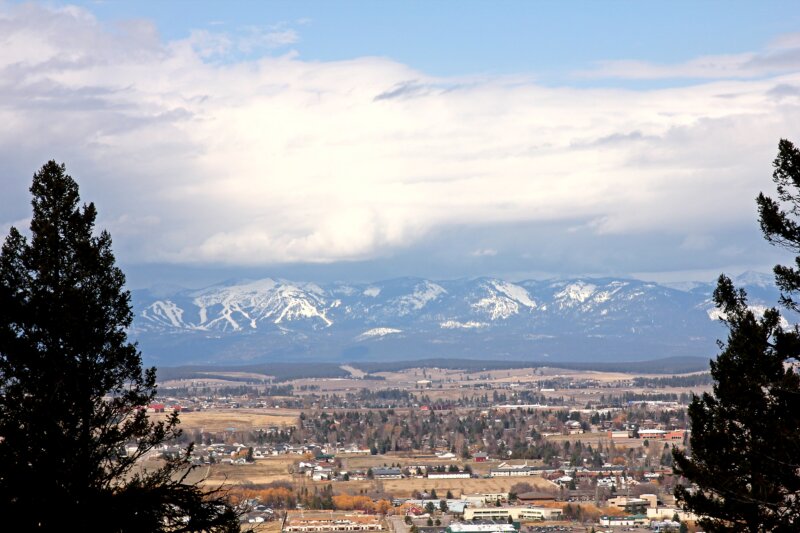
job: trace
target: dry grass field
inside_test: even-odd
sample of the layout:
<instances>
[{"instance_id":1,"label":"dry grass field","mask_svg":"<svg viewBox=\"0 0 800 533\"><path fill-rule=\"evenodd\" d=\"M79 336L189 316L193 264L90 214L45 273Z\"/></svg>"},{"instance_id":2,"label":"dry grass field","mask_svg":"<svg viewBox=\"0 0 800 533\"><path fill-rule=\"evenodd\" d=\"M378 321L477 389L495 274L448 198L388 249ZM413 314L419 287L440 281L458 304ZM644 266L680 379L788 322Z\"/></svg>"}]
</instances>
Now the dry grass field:
<instances>
[{"instance_id":1,"label":"dry grass field","mask_svg":"<svg viewBox=\"0 0 800 533\"><path fill-rule=\"evenodd\" d=\"M273 521L266 522L259 524L248 524L244 526L244 531L252 531L256 533L280 533L281 529L282 520L275 520Z\"/></svg>"},{"instance_id":2,"label":"dry grass field","mask_svg":"<svg viewBox=\"0 0 800 533\"><path fill-rule=\"evenodd\" d=\"M213 410L186 412L180 413L181 428L185 430L197 429L203 431L215 432L233 428L237 431L245 431L255 429L266 428L270 426L287 427L297 425L300 411L287 409L222 409Z\"/></svg>"},{"instance_id":3,"label":"dry grass field","mask_svg":"<svg viewBox=\"0 0 800 533\"><path fill-rule=\"evenodd\" d=\"M429 479L425 478L415 479L382 480L382 483L385 491L396 497L409 497L414 490L420 491L435 489L438 495L444 496L449 489L456 498L462 494L481 493L491 493L508 492L513 485L521 482L525 482L540 490L550 490L557 489L557 485L541 477L535 476L525 477L476 479Z\"/></svg>"},{"instance_id":4,"label":"dry grass field","mask_svg":"<svg viewBox=\"0 0 800 533\"><path fill-rule=\"evenodd\" d=\"M276 481L294 481L289 469L297 460L297 456L278 456L273 458L257 459L255 463L243 465L221 464L212 465L207 471L207 475L203 479L203 484L214 486L224 483L229 485L254 484L266 484Z\"/></svg>"}]
</instances>

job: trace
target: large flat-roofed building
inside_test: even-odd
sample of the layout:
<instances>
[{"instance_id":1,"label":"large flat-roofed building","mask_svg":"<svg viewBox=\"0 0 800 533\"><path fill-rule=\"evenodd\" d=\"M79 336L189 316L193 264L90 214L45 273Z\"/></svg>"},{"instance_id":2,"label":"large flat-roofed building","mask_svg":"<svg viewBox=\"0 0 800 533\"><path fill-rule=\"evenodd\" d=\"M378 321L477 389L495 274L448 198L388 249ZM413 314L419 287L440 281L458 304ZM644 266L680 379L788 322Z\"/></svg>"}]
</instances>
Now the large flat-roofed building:
<instances>
[{"instance_id":1,"label":"large flat-roofed building","mask_svg":"<svg viewBox=\"0 0 800 533\"><path fill-rule=\"evenodd\" d=\"M509 516L512 520L552 520L559 519L562 515L562 510L557 508L541 507L494 507L472 508L469 507L464 510L464 520L508 520Z\"/></svg>"},{"instance_id":2,"label":"large flat-roofed building","mask_svg":"<svg viewBox=\"0 0 800 533\"><path fill-rule=\"evenodd\" d=\"M454 523L447 527L447 533L517 533L517 528L511 524L483 524L461 523Z\"/></svg>"},{"instance_id":3,"label":"large flat-roofed building","mask_svg":"<svg viewBox=\"0 0 800 533\"><path fill-rule=\"evenodd\" d=\"M430 472L427 477L430 479L469 479L472 475L468 472Z\"/></svg>"},{"instance_id":4,"label":"large flat-roofed building","mask_svg":"<svg viewBox=\"0 0 800 533\"><path fill-rule=\"evenodd\" d=\"M385 468L378 467L371 470L375 479L402 479L402 473L400 469L395 467Z\"/></svg>"},{"instance_id":5,"label":"large flat-roofed building","mask_svg":"<svg viewBox=\"0 0 800 533\"><path fill-rule=\"evenodd\" d=\"M341 515L332 513L328 515L321 513L317 513L307 516L304 515L287 517L286 521L281 531L288 533L293 532L299 533L314 532L336 532L359 531L381 531L385 530L382 520L377 516L354 514Z\"/></svg>"},{"instance_id":6,"label":"large flat-roofed building","mask_svg":"<svg viewBox=\"0 0 800 533\"><path fill-rule=\"evenodd\" d=\"M541 469L536 469L526 464L522 465L511 465L503 463L496 468L490 469L490 477L508 477L527 476L536 475L541 473Z\"/></svg>"}]
</instances>

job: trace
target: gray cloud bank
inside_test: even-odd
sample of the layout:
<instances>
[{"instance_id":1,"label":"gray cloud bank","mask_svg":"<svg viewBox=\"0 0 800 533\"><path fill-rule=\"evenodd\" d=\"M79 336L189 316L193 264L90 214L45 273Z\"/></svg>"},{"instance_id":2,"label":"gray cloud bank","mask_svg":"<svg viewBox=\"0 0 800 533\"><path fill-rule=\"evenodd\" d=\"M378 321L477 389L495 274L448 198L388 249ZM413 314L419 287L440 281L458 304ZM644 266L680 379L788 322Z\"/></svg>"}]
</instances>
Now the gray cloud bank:
<instances>
[{"instance_id":1,"label":"gray cloud bank","mask_svg":"<svg viewBox=\"0 0 800 533\"><path fill-rule=\"evenodd\" d=\"M334 62L305 61L285 49L301 37L290 27L245 32L244 41L204 31L180 41L165 42L146 20L107 26L82 9L0 4L0 177L0 226L18 224L27 216L29 175L50 157L62 160L81 185L84 199L98 203L103 225L113 233L119 257L128 264L210 265L249 268L348 263L378 267L396 260L417 274L436 264L443 276L517 272L650 272L768 264L772 256L756 234L754 196L769 187L770 164L780 137L799 138L800 71L796 60L799 40L789 35L750 55L699 60L670 68L634 63L606 63L604 75L642 77L688 76L709 79L690 86L641 90L541 86L528 78L441 79L385 58L366 57ZM232 49L251 51L260 46L269 52L244 60L224 56Z\"/></svg>"}]
</instances>

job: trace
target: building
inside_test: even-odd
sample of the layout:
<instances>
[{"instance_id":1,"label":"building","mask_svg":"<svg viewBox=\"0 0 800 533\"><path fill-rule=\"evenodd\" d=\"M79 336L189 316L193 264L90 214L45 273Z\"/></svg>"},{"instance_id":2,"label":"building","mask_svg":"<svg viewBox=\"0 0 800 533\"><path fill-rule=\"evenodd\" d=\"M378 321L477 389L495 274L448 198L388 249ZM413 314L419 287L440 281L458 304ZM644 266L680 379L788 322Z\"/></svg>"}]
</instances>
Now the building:
<instances>
[{"instance_id":1,"label":"building","mask_svg":"<svg viewBox=\"0 0 800 533\"><path fill-rule=\"evenodd\" d=\"M433 503L436 509L440 509L440 502L445 501L448 513L462 515L465 509L470 503L468 501L457 499L446 499L442 500L436 499L419 500L413 499L408 499L403 503L420 509L424 509L428 503Z\"/></svg>"},{"instance_id":2,"label":"building","mask_svg":"<svg viewBox=\"0 0 800 533\"><path fill-rule=\"evenodd\" d=\"M298 517L287 518L282 530L285 533L300 532L304 533L309 532L335 532L358 531L382 531L385 529L383 523L379 517L375 516L349 514L345 515L336 515L332 513L329 515L320 514L319 516L307 517L302 516Z\"/></svg>"},{"instance_id":3,"label":"building","mask_svg":"<svg viewBox=\"0 0 800 533\"><path fill-rule=\"evenodd\" d=\"M517 496L519 502L524 504L533 505L548 503L554 503L556 500L556 493L540 492L533 491L533 492L522 493Z\"/></svg>"},{"instance_id":4,"label":"building","mask_svg":"<svg viewBox=\"0 0 800 533\"><path fill-rule=\"evenodd\" d=\"M643 526L649 524L649 519L644 515L632 515L623 517L617 516L601 516L599 521L601 526L611 527L630 526Z\"/></svg>"},{"instance_id":5,"label":"building","mask_svg":"<svg viewBox=\"0 0 800 533\"><path fill-rule=\"evenodd\" d=\"M514 525L508 524L482 524L460 523L454 523L446 528L446 533L517 533L517 529Z\"/></svg>"},{"instance_id":6,"label":"building","mask_svg":"<svg viewBox=\"0 0 800 533\"><path fill-rule=\"evenodd\" d=\"M671 520L676 513L681 521L691 521L695 522L700 518L693 513L685 511L679 508L667 507L659 507L655 508L647 508L647 517L652 520Z\"/></svg>"},{"instance_id":7,"label":"building","mask_svg":"<svg viewBox=\"0 0 800 533\"><path fill-rule=\"evenodd\" d=\"M562 515L562 510L558 508L540 507L495 507L473 508L469 507L464 510L464 520L503 520L507 521L509 517L513 520L517 521L526 520L552 520L559 519Z\"/></svg>"},{"instance_id":8,"label":"building","mask_svg":"<svg viewBox=\"0 0 800 533\"><path fill-rule=\"evenodd\" d=\"M526 464L520 465L510 465L503 463L496 468L490 469L490 477L518 477L535 475L540 472Z\"/></svg>"},{"instance_id":9,"label":"building","mask_svg":"<svg viewBox=\"0 0 800 533\"><path fill-rule=\"evenodd\" d=\"M426 476L430 479L469 479L471 476L471 474L467 472L431 472Z\"/></svg>"},{"instance_id":10,"label":"building","mask_svg":"<svg viewBox=\"0 0 800 533\"><path fill-rule=\"evenodd\" d=\"M625 497L624 495L619 497L611 498L608 501L608 505L632 513L644 513L646 508L650 507L651 499Z\"/></svg>"},{"instance_id":11,"label":"building","mask_svg":"<svg viewBox=\"0 0 800 533\"><path fill-rule=\"evenodd\" d=\"M488 460L488 456L486 453L478 452L473 455L473 458L475 462L485 462Z\"/></svg>"},{"instance_id":12,"label":"building","mask_svg":"<svg viewBox=\"0 0 800 533\"><path fill-rule=\"evenodd\" d=\"M639 437L643 439L654 440L664 440L666 433L666 431L658 429L642 429L638 431Z\"/></svg>"},{"instance_id":13,"label":"building","mask_svg":"<svg viewBox=\"0 0 800 533\"><path fill-rule=\"evenodd\" d=\"M400 468L394 467L389 468L376 468L372 469L372 474L375 479L402 479L402 473Z\"/></svg>"}]
</instances>

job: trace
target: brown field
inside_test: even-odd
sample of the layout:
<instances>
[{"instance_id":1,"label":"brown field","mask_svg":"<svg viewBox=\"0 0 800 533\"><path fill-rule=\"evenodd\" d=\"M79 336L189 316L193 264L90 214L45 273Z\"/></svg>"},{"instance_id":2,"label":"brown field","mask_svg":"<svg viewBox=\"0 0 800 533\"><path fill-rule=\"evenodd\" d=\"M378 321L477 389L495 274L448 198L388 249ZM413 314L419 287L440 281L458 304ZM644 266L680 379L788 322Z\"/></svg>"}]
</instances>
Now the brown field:
<instances>
[{"instance_id":1,"label":"brown field","mask_svg":"<svg viewBox=\"0 0 800 533\"><path fill-rule=\"evenodd\" d=\"M431 480L426 478L414 479L382 480L382 483L385 491L396 497L409 497L414 490L420 491L435 489L438 495L444 495L449 490L458 498L461 494L478 493L489 493L508 492L514 484L525 482L541 490L556 489L557 485L539 476L528 476L524 477L476 479L435 479Z\"/></svg>"},{"instance_id":2,"label":"brown field","mask_svg":"<svg viewBox=\"0 0 800 533\"><path fill-rule=\"evenodd\" d=\"M229 485L252 484L266 484L276 481L293 481L292 475L289 471L289 467L293 466L298 459L296 456L280 456L272 458L259 459L253 464L242 465L222 464L212 465L203 479L203 483L207 485L217 485L224 483Z\"/></svg>"},{"instance_id":3,"label":"brown field","mask_svg":"<svg viewBox=\"0 0 800 533\"><path fill-rule=\"evenodd\" d=\"M186 412L180 413L181 428L185 430L197 429L212 432L223 431L229 428L235 428L236 432L275 426L296 426L300 410L280 409L221 409L213 410Z\"/></svg>"},{"instance_id":4,"label":"brown field","mask_svg":"<svg viewBox=\"0 0 800 533\"><path fill-rule=\"evenodd\" d=\"M388 388L395 388L399 385L392 383L388 383L384 381L353 379L355 378L303 378L289 382L294 388L294 395L301 396L310 394L341 393L345 393L350 392L355 393L363 389L378 390ZM309 386L318 387L318 390L299 390L304 386Z\"/></svg>"},{"instance_id":5,"label":"brown field","mask_svg":"<svg viewBox=\"0 0 800 533\"><path fill-rule=\"evenodd\" d=\"M394 464L402 467L419 465L432 466L455 464L461 467L469 464L474 474L488 474L491 468L496 468L500 463L499 461L475 462L470 460L466 461L453 461L445 460L428 455L416 456L384 455L377 455L373 456L367 455L359 455L350 457L336 456L342 461L342 469L360 470ZM537 466L541 464L541 461L535 460L529 460L525 463L531 466ZM520 459L515 461L507 461L511 464L524 464Z\"/></svg>"},{"instance_id":6,"label":"brown field","mask_svg":"<svg viewBox=\"0 0 800 533\"><path fill-rule=\"evenodd\" d=\"M281 530L282 520L274 520L258 524L247 524L243 527L245 531L251 530L258 533L280 533Z\"/></svg>"}]
</instances>

